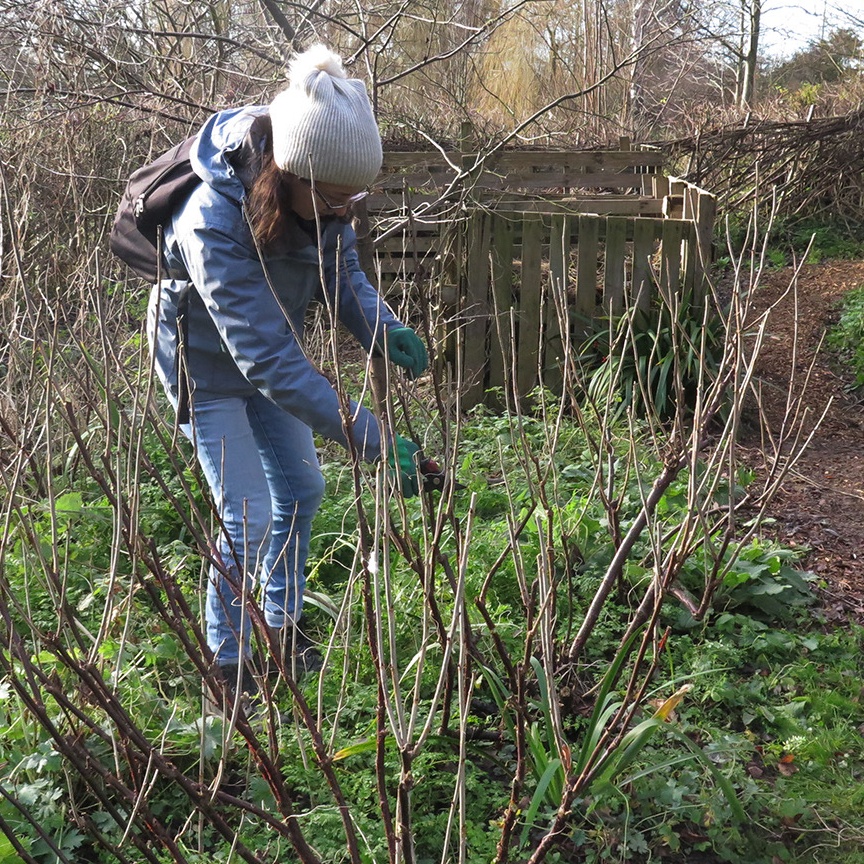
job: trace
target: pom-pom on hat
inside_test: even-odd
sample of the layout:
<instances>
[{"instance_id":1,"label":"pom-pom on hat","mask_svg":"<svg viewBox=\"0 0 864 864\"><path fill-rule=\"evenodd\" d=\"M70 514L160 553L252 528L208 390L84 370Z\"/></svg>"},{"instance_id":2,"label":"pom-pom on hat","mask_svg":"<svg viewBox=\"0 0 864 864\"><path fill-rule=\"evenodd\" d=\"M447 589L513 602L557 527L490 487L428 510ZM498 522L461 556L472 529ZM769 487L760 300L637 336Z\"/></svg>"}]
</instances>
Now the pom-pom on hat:
<instances>
[{"instance_id":1,"label":"pom-pom on hat","mask_svg":"<svg viewBox=\"0 0 864 864\"><path fill-rule=\"evenodd\" d=\"M383 160L380 136L363 81L348 78L339 57L323 45L317 44L295 57L289 66L289 85L272 101L269 112L272 124L274 160L279 168L304 178L337 185L362 188L372 183L379 172Z\"/></svg>"}]
</instances>

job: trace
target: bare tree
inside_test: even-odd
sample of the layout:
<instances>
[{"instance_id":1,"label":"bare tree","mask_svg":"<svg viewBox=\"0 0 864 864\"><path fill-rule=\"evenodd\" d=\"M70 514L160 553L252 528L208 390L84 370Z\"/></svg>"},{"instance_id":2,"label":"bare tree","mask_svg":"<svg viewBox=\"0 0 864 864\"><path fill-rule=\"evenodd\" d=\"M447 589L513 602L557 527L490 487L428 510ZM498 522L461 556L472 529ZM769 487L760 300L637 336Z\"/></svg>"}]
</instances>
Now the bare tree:
<instances>
[{"instance_id":1,"label":"bare tree","mask_svg":"<svg viewBox=\"0 0 864 864\"><path fill-rule=\"evenodd\" d=\"M734 104L743 109L747 108L754 98L760 58L759 54L762 25L763 0L718 0L709 4L693 4L693 12L698 31L708 46L715 49L732 70Z\"/></svg>"},{"instance_id":2,"label":"bare tree","mask_svg":"<svg viewBox=\"0 0 864 864\"><path fill-rule=\"evenodd\" d=\"M759 56L759 49L761 29L762 0L742 0L741 16L742 22L742 44L740 66L740 85L738 93L738 105L742 108L749 107L754 97Z\"/></svg>"}]
</instances>

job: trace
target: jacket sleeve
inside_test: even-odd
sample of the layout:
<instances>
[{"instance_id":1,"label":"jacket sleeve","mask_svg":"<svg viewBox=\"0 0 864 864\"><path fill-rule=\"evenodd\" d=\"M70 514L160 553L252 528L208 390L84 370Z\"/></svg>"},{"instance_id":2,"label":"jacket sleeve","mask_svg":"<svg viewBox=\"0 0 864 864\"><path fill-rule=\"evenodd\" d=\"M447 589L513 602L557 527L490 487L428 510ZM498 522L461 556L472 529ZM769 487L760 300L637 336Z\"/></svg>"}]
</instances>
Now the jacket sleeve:
<instances>
[{"instance_id":1,"label":"jacket sleeve","mask_svg":"<svg viewBox=\"0 0 864 864\"><path fill-rule=\"evenodd\" d=\"M337 394L325 377L316 370L306 356L267 280L256 252L219 227L201 225L190 230L177 241L190 277L232 358L246 379L269 399L324 436L348 446ZM351 401L352 437L362 457L373 462L381 455L381 441L378 423L373 413Z\"/></svg>"},{"instance_id":2,"label":"jacket sleeve","mask_svg":"<svg viewBox=\"0 0 864 864\"><path fill-rule=\"evenodd\" d=\"M325 264L325 275L330 298L336 307L339 319L367 351L381 345L387 329L405 326L393 314L370 282L360 265L356 247L356 233L347 225L342 237L343 246L340 255L339 279L336 278L335 255L329 255L330 261Z\"/></svg>"}]
</instances>

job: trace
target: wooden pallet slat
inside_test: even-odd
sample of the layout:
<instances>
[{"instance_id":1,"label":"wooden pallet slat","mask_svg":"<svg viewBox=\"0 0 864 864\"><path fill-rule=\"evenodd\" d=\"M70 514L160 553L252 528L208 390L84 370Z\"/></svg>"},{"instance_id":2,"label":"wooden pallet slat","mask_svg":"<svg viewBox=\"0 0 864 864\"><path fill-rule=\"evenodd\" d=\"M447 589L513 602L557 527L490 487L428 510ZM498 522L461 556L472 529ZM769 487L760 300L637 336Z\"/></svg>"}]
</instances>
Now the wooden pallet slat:
<instances>
[{"instance_id":1,"label":"wooden pallet slat","mask_svg":"<svg viewBox=\"0 0 864 864\"><path fill-rule=\"evenodd\" d=\"M426 165L433 169L438 168L449 167L448 163L459 165L463 154L459 151L448 151L444 153L437 151L389 151L384 154L382 170L387 171L403 168L411 168L422 165Z\"/></svg>"},{"instance_id":2,"label":"wooden pallet slat","mask_svg":"<svg viewBox=\"0 0 864 864\"><path fill-rule=\"evenodd\" d=\"M479 204L499 210L514 212L560 213L574 216L582 214L605 215L662 216L662 202L653 198L634 195L602 194L571 194L549 197L535 195L519 197L516 190L486 190L475 190L474 200ZM406 203L401 196L392 197L382 193L373 193L369 197L367 206L375 221L379 224L388 219L399 220L406 216ZM408 206L414 210L420 209L417 221L421 224L437 225L438 219L434 217L423 223L422 209L438 200L438 194L415 194L406 199Z\"/></svg>"},{"instance_id":3,"label":"wooden pallet slat","mask_svg":"<svg viewBox=\"0 0 864 864\"><path fill-rule=\"evenodd\" d=\"M435 255L420 259L412 259L384 256L376 259L376 270L380 272L382 276L399 278L408 281L415 279L418 275L429 276L438 270L439 259Z\"/></svg>"},{"instance_id":4,"label":"wooden pallet slat","mask_svg":"<svg viewBox=\"0 0 864 864\"><path fill-rule=\"evenodd\" d=\"M660 290L665 293L669 303L675 297L680 294L681 286L682 245L684 230L684 223L680 220L668 219L663 221L662 230L660 281Z\"/></svg>"},{"instance_id":5,"label":"wooden pallet slat","mask_svg":"<svg viewBox=\"0 0 864 864\"><path fill-rule=\"evenodd\" d=\"M662 230L662 220L656 219L637 219L634 224L633 259L631 292L633 305L644 312L648 312L653 291L654 277L654 271L651 263L655 252L655 241Z\"/></svg>"},{"instance_id":6,"label":"wooden pallet slat","mask_svg":"<svg viewBox=\"0 0 864 864\"><path fill-rule=\"evenodd\" d=\"M636 150L625 151L607 150L586 151L546 150L537 151L521 150L506 150L487 157L485 164L512 167L531 167L535 165L565 165L571 167L597 167L623 169L635 167L662 167L665 155L658 151ZM470 151L389 151L384 154L382 171L387 172L424 166L434 170L451 170L451 166L474 165L480 154Z\"/></svg>"},{"instance_id":7,"label":"wooden pallet slat","mask_svg":"<svg viewBox=\"0 0 864 864\"><path fill-rule=\"evenodd\" d=\"M596 307L598 254L599 250L600 217L583 215L578 218L578 235L577 278L574 310L579 318L585 321L593 318Z\"/></svg>"},{"instance_id":8,"label":"wooden pallet slat","mask_svg":"<svg viewBox=\"0 0 864 864\"><path fill-rule=\"evenodd\" d=\"M418 217L422 216L424 210L438 202L442 195L443 186L428 184L422 187L414 187L407 190L377 187L369 192L367 208L372 212L387 211L403 215L412 210Z\"/></svg>"},{"instance_id":9,"label":"wooden pallet slat","mask_svg":"<svg viewBox=\"0 0 864 864\"><path fill-rule=\"evenodd\" d=\"M611 194L599 196L563 196L559 198L537 199L496 198L491 195L481 200L498 210L526 212L560 213L575 216L582 214L607 215L662 216L662 202L653 199L634 195L620 196Z\"/></svg>"},{"instance_id":10,"label":"wooden pallet slat","mask_svg":"<svg viewBox=\"0 0 864 864\"><path fill-rule=\"evenodd\" d=\"M513 307L514 257L514 244L515 226L514 221L499 214L493 216L491 232L491 288L493 315L490 337L488 384L490 388L504 387L512 371L513 349L517 335L511 332L511 311Z\"/></svg>"},{"instance_id":11,"label":"wooden pallet slat","mask_svg":"<svg viewBox=\"0 0 864 864\"><path fill-rule=\"evenodd\" d=\"M546 293L545 327L546 331L543 349L543 384L555 390L559 388L563 379L563 372L565 343L562 337L561 318L567 321L568 293L571 250L572 217L557 215L551 217L550 225L549 280Z\"/></svg>"},{"instance_id":12,"label":"wooden pallet slat","mask_svg":"<svg viewBox=\"0 0 864 864\"><path fill-rule=\"evenodd\" d=\"M595 172L590 174L575 172L558 172L538 173L530 175L514 174L497 174L490 172L484 172L473 183L472 188L474 192L492 189L508 190L531 189L591 189L595 188L642 189L642 176L634 173Z\"/></svg>"},{"instance_id":13,"label":"wooden pallet slat","mask_svg":"<svg viewBox=\"0 0 864 864\"><path fill-rule=\"evenodd\" d=\"M519 320L517 386L519 394L526 394L536 385L540 353L540 337L542 314L541 294L542 280L541 266L542 260L541 250L544 232L543 222L540 217L528 214L523 221L521 260L522 264L519 299Z\"/></svg>"},{"instance_id":14,"label":"wooden pallet slat","mask_svg":"<svg viewBox=\"0 0 864 864\"><path fill-rule=\"evenodd\" d=\"M378 249L379 253L385 253L391 255L404 255L408 257L422 256L429 252L436 252L440 246L440 236L437 232L433 234L424 234L412 236L395 235L387 239Z\"/></svg>"},{"instance_id":15,"label":"wooden pallet slat","mask_svg":"<svg viewBox=\"0 0 864 864\"><path fill-rule=\"evenodd\" d=\"M467 263L463 288L463 372L464 378L463 407L470 408L482 401L484 390L484 374L486 365L487 337L487 328L489 317L489 246L490 216L483 211L479 211L471 217L468 228Z\"/></svg>"},{"instance_id":16,"label":"wooden pallet slat","mask_svg":"<svg viewBox=\"0 0 864 864\"><path fill-rule=\"evenodd\" d=\"M374 190L385 190L393 194L401 195L404 191L415 195L418 190L440 189L448 185L455 176L454 172L431 173L427 171L419 171L408 174L394 174L384 175L377 180L373 186Z\"/></svg>"},{"instance_id":17,"label":"wooden pallet slat","mask_svg":"<svg viewBox=\"0 0 864 864\"><path fill-rule=\"evenodd\" d=\"M624 217L609 217L606 221L605 253L604 262L604 282L603 305L607 314L618 315L624 310L625 258L628 227L632 228L632 221Z\"/></svg>"}]
</instances>

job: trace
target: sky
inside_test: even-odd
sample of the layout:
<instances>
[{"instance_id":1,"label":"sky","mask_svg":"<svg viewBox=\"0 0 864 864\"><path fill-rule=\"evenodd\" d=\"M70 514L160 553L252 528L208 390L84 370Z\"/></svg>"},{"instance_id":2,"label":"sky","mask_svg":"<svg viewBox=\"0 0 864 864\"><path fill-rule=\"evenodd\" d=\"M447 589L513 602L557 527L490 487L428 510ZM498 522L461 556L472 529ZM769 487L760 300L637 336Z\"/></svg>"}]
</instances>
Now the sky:
<instances>
[{"instance_id":1,"label":"sky","mask_svg":"<svg viewBox=\"0 0 864 864\"><path fill-rule=\"evenodd\" d=\"M864 34L864 0L768 0L764 3L762 19L763 35L762 46L764 53L777 57L787 57L804 47L809 40L821 38L823 29L823 20L826 34L837 27L847 26Z\"/></svg>"}]
</instances>

